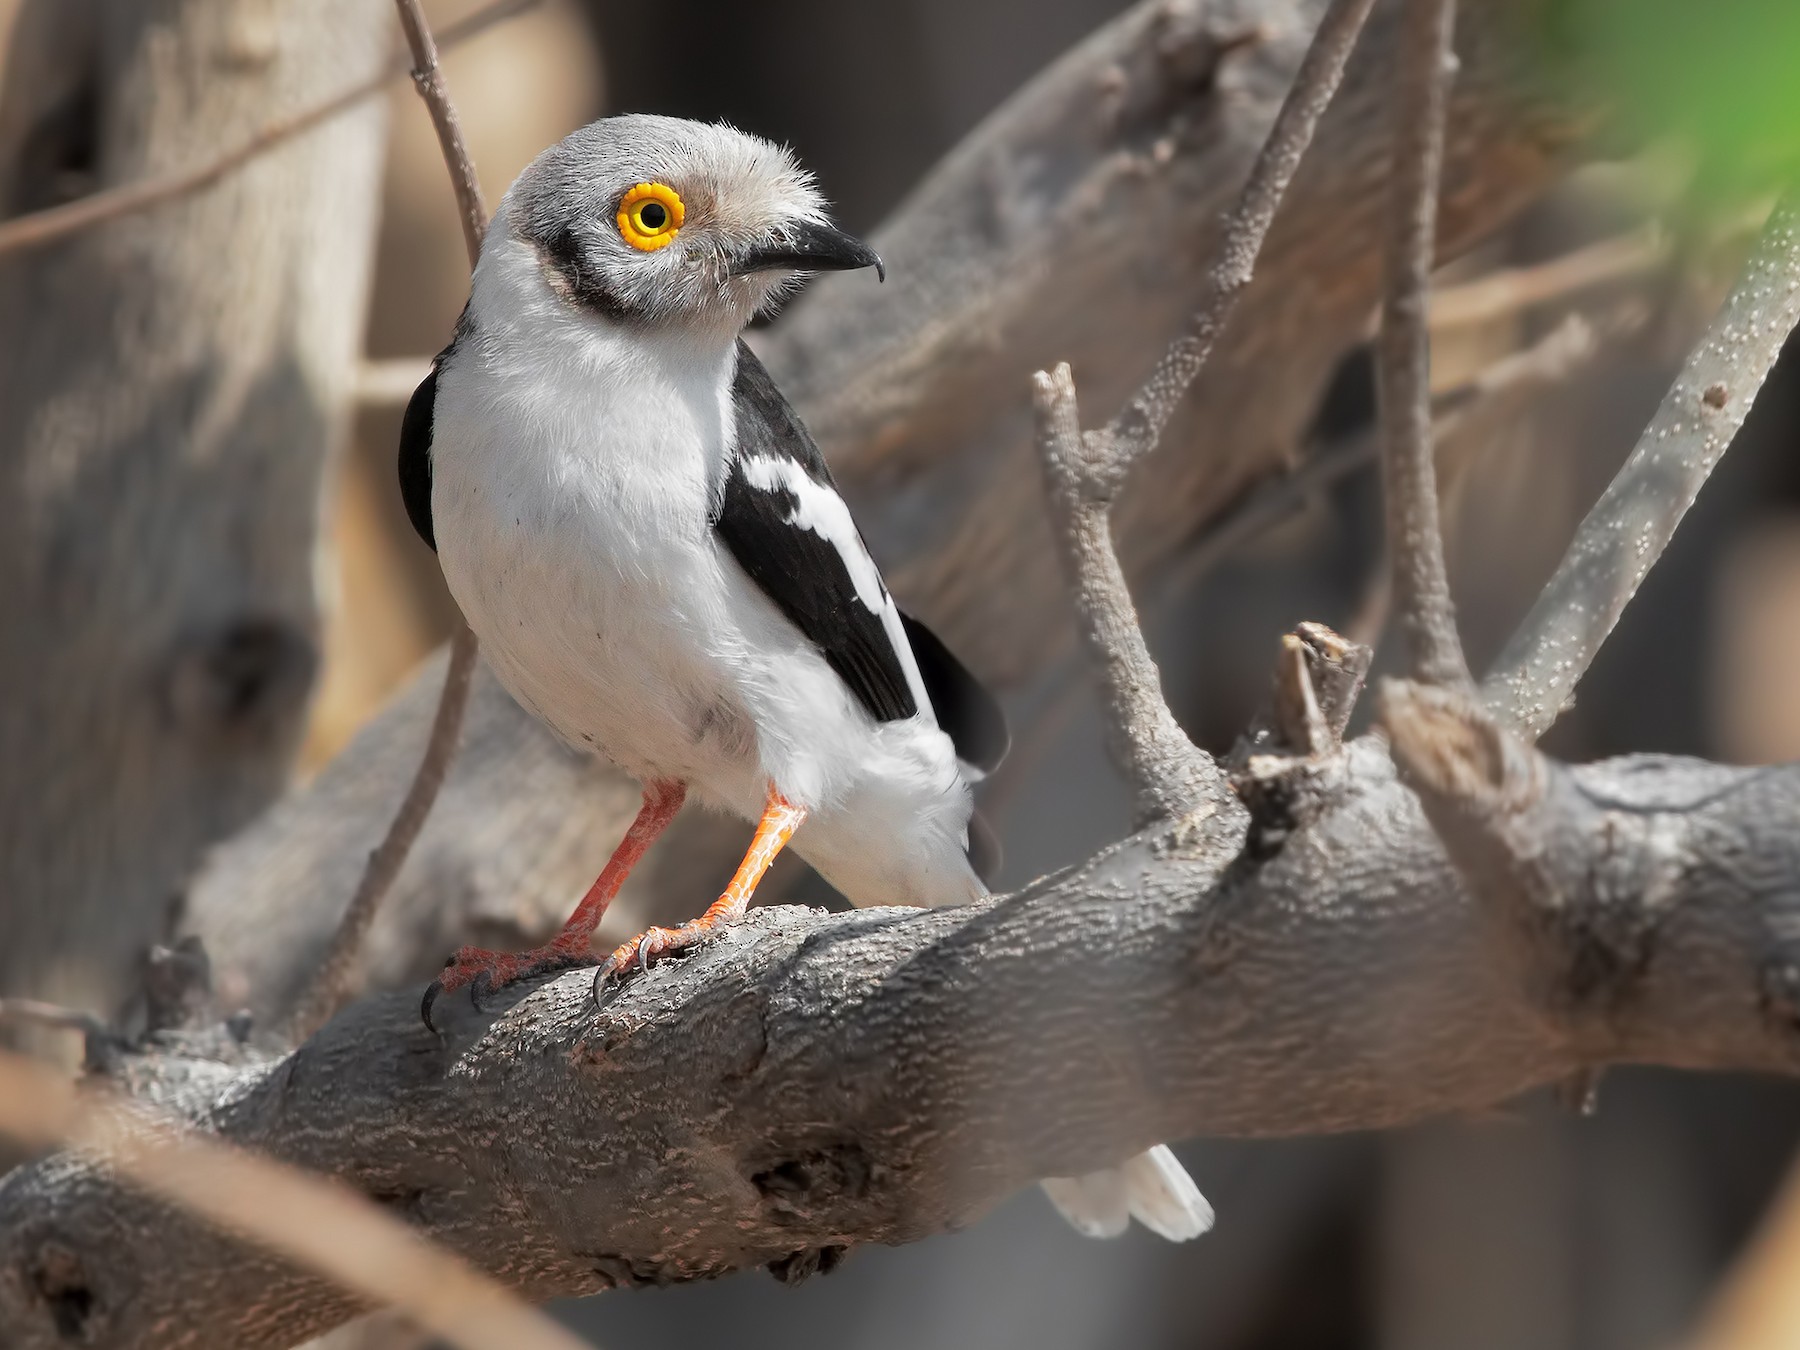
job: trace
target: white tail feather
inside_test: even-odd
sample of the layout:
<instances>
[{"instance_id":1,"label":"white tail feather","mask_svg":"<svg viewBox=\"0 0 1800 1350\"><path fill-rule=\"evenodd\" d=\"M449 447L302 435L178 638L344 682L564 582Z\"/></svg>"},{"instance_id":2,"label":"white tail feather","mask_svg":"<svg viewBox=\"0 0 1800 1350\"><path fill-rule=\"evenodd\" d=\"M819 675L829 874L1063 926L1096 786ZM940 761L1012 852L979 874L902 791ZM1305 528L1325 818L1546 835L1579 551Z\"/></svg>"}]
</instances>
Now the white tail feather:
<instances>
[{"instance_id":1,"label":"white tail feather","mask_svg":"<svg viewBox=\"0 0 1800 1350\"><path fill-rule=\"evenodd\" d=\"M1124 1177L1120 1169L1106 1169L1078 1177L1045 1179L1041 1184L1056 1208L1073 1227L1084 1236L1099 1239L1118 1237L1126 1231L1131 1218Z\"/></svg>"},{"instance_id":2,"label":"white tail feather","mask_svg":"<svg viewBox=\"0 0 1800 1350\"><path fill-rule=\"evenodd\" d=\"M1165 1144L1157 1146L1115 1168L1103 1169L1076 1178L1048 1178L1041 1184L1058 1210L1085 1237L1110 1238L1122 1235L1134 1217L1150 1230L1171 1241L1187 1241L1202 1234L1212 1227L1214 1212L1184 1168Z\"/></svg>"}]
</instances>

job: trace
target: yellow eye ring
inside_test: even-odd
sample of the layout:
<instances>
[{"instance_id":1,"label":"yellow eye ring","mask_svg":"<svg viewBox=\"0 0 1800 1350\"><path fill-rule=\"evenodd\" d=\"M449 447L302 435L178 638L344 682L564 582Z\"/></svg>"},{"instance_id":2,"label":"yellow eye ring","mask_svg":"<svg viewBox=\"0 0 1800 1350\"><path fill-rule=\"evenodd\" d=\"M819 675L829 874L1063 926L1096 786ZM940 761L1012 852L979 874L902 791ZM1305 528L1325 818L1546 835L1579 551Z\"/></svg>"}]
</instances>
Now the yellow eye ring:
<instances>
[{"instance_id":1,"label":"yellow eye ring","mask_svg":"<svg viewBox=\"0 0 1800 1350\"><path fill-rule=\"evenodd\" d=\"M653 251L673 242L684 220L684 208L680 196L670 187L661 183L640 183L628 191L621 199L616 218L620 233L627 243L640 250Z\"/></svg>"}]
</instances>

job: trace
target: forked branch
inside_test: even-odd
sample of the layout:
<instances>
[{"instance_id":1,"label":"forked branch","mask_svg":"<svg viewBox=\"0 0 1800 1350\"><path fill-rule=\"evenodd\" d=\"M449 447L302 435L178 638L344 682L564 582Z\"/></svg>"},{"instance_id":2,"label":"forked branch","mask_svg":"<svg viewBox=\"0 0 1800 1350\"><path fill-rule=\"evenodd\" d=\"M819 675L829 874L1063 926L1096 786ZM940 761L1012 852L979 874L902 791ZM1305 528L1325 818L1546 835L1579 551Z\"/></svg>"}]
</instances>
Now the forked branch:
<instances>
[{"instance_id":1,"label":"forked branch","mask_svg":"<svg viewBox=\"0 0 1800 1350\"><path fill-rule=\"evenodd\" d=\"M1210 757L1193 744L1175 720L1162 693L1159 674L1145 642L1113 542L1108 511L1128 461L1103 433L1085 434L1080 430L1074 380L1066 363L1033 378L1038 444L1045 473L1053 524L1068 573L1082 644L1105 689L1103 714L1109 753L1132 793L1134 822L1138 827L1186 815L1223 790L1223 779Z\"/></svg>"},{"instance_id":2,"label":"forked branch","mask_svg":"<svg viewBox=\"0 0 1800 1350\"><path fill-rule=\"evenodd\" d=\"M1253 271L1278 209L1343 73L1374 0L1334 0L1323 16L1226 225L1217 259L1209 272L1207 289L1185 332L1176 338L1138 391L1103 430L1084 433L1080 428L1074 379L1066 362L1033 378L1038 453L1045 472L1059 554L1068 575L1084 648L1105 689L1104 718L1110 755L1130 786L1137 826L1182 815L1226 791L1223 777L1210 757L1191 743L1168 709L1114 546L1109 515L1113 501L1135 464L1152 451L1181 397L1204 367Z\"/></svg>"}]
</instances>

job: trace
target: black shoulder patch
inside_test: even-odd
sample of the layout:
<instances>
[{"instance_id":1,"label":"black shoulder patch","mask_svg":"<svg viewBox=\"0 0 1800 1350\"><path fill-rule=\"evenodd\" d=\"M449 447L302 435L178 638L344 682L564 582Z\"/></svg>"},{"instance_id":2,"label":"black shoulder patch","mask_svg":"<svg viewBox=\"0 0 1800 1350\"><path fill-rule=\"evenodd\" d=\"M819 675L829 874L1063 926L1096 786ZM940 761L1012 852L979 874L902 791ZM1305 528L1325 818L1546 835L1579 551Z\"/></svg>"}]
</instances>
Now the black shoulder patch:
<instances>
[{"instance_id":1,"label":"black shoulder patch","mask_svg":"<svg viewBox=\"0 0 1800 1350\"><path fill-rule=\"evenodd\" d=\"M824 456L752 349L741 338L738 342L733 394L737 418L735 453L738 458L756 455L788 459L800 465L814 481L836 490Z\"/></svg>"},{"instance_id":2,"label":"black shoulder patch","mask_svg":"<svg viewBox=\"0 0 1800 1350\"><path fill-rule=\"evenodd\" d=\"M987 773L1000 766L1010 747L1010 733L1003 710L995 697L924 623L901 611L900 618L938 724L950 736L959 759Z\"/></svg>"},{"instance_id":3,"label":"black shoulder patch","mask_svg":"<svg viewBox=\"0 0 1800 1350\"><path fill-rule=\"evenodd\" d=\"M431 450L438 370L438 362L434 362L432 370L415 390L404 412L398 454L398 474L403 501L410 521L422 540L435 551L436 547L432 513L432 473Z\"/></svg>"}]
</instances>

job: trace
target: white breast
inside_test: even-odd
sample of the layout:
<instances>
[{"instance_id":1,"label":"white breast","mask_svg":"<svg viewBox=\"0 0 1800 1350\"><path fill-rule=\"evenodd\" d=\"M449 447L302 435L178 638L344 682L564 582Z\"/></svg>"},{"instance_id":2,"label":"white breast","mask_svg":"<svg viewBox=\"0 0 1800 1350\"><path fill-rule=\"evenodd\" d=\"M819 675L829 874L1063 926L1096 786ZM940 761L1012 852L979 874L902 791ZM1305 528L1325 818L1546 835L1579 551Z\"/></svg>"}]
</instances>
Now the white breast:
<instances>
[{"instance_id":1,"label":"white breast","mask_svg":"<svg viewBox=\"0 0 1800 1350\"><path fill-rule=\"evenodd\" d=\"M526 244L495 240L475 277L473 312L479 317L440 372L433 431L433 513L445 577L504 685L572 745L602 751L639 776L669 776L695 770L689 739L702 726L746 749L742 710L717 707L715 663L723 585L706 521L728 431L730 343L712 349L595 324L569 312L543 282Z\"/></svg>"}]
</instances>

